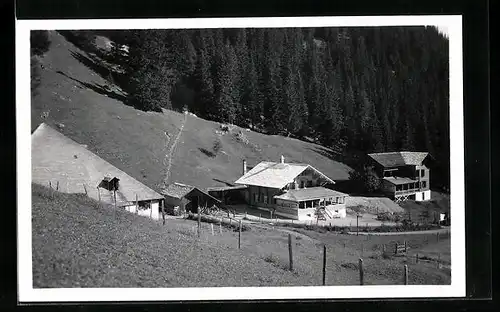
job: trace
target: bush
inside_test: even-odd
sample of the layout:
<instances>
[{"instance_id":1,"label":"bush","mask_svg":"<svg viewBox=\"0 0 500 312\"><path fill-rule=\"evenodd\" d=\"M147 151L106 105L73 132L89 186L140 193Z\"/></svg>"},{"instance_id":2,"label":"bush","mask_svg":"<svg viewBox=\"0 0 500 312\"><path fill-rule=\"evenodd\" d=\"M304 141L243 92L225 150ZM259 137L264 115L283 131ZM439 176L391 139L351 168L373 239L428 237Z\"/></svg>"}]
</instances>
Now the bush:
<instances>
[{"instance_id":1,"label":"bush","mask_svg":"<svg viewBox=\"0 0 500 312\"><path fill-rule=\"evenodd\" d=\"M270 254L264 257L264 261L270 263L274 264L278 264L279 262L279 257L276 256L272 254Z\"/></svg>"},{"instance_id":2,"label":"bush","mask_svg":"<svg viewBox=\"0 0 500 312\"><path fill-rule=\"evenodd\" d=\"M212 148L214 153L217 154L218 154L218 153L222 148L222 144L220 140L216 139L213 144L213 147Z\"/></svg>"},{"instance_id":3,"label":"bush","mask_svg":"<svg viewBox=\"0 0 500 312\"><path fill-rule=\"evenodd\" d=\"M380 179L375 171L373 166L365 165L360 169L349 172L349 180L351 180L354 188L358 189L358 192L366 193L374 193L380 189Z\"/></svg>"}]
</instances>

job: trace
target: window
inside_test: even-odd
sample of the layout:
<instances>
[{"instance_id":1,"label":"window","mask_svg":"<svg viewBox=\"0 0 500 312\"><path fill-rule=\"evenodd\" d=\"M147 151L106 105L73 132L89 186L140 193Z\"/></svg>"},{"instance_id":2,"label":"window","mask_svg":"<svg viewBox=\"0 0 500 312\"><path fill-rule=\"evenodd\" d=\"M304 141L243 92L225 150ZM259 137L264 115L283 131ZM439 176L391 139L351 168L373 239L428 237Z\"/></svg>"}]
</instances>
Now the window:
<instances>
[{"instance_id":1,"label":"window","mask_svg":"<svg viewBox=\"0 0 500 312\"><path fill-rule=\"evenodd\" d=\"M425 177L425 169L421 169L421 177Z\"/></svg>"},{"instance_id":2,"label":"window","mask_svg":"<svg viewBox=\"0 0 500 312\"><path fill-rule=\"evenodd\" d=\"M312 187L312 181L310 180L308 181L307 182L307 187Z\"/></svg>"},{"instance_id":3,"label":"window","mask_svg":"<svg viewBox=\"0 0 500 312\"><path fill-rule=\"evenodd\" d=\"M422 181L422 188L426 188L426 181Z\"/></svg>"},{"instance_id":4,"label":"window","mask_svg":"<svg viewBox=\"0 0 500 312\"><path fill-rule=\"evenodd\" d=\"M305 202L299 202L299 207L300 209L304 209L305 207Z\"/></svg>"},{"instance_id":5,"label":"window","mask_svg":"<svg viewBox=\"0 0 500 312\"><path fill-rule=\"evenodd\" d=\"M263 201L264 203L268 203L268 198L265 194L263 197L264 200Z\"/></svg>"},{"instance_id":6,"label":"window","mask_svg":"<svg viewBox=\"0 0 500 312\"><path fill-rule=\"evenodd\" d=\"M305 187L305 183L306 182L302 181L300 183L300 188L304 188Z\"/></svg>"}]
</instances>

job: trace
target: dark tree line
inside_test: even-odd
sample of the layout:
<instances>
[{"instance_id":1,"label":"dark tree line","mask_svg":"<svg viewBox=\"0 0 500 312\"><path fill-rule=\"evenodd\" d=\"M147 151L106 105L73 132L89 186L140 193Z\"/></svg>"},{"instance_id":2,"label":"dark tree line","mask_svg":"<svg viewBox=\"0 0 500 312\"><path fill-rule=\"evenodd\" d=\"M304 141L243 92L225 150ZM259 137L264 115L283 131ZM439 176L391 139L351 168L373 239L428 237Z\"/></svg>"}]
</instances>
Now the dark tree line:
<instances>
[{"instance_id":1,"label":"dark tree line","mask_svg":"<svg viewBox=\"0 0 500 312\"><path fill-rule=\"evenodd\" d=\"M48 32L44 30L32 30L30 34L30 54L31 58L30 63L31 89L31 95L34 96L38 93L37 89L41 83L40 72L40 64L37 58L41 56L48 51L51 43L48 36Z\"/></svg>"},{"instance_id":2,"label":"dark tree line","mask_svg":"<svg viewBox=\"0 0 500 312\"><path fill-rule=\"evenodd\" d=\"M404 150L429 151L437 161L435 175L441 185L448 186L449 148L448 40L433 27L366 27L362 28L274 28L122 31L109 32L111 39L131 46L126 64L130 82L129 93L138 107L145 110L174 109L187 109L201 117L217 121L232 123L266 133L310 138L349 157L349 165L361 164L361 157L369 152Z\"/></svg>"}]
</instances>

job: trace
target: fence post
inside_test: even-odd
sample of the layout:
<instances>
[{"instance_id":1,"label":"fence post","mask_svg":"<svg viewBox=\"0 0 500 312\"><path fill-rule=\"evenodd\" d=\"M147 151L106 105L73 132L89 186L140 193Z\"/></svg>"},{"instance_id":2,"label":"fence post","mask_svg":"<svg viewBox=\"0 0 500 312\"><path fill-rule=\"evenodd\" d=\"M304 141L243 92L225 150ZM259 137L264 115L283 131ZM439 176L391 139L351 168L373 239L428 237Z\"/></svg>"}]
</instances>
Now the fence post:
<instances>
[{"instance_id":1,"label":"fence post","mask_svg":"<svg viewBox=\"0 0 500 312\"><path fill-rule=\"evenodd\" d=\"M241 238L242 226L242 222L240 219L239 223L239 227L238 242L238 249L241 249Z\"/></svg>"},{"instance_id":2,"label":"fence post","mask_svg":"<svg viewBox=\"0 0 500 312\"><path fill-rule=\"evenodd\" d=\"M326 284L326 257L327 259L326 252L327 252L326 245L324 245L323 252L323 281L322 279L323 283L323 286L327 285Z\"/></svg>"},{"instance_id":3,"label":"fence post","mask_svg":"<svg viewBox=\"0 0 500 312\"><path fill-rule=\"evenodd\" d=\"M290 271L293 271L293 260L292 239L292 235L290 234L288 234L288 240L289 258L289 267Z\"/></svg>"},{"instance_id":4,"label":"fence post","mask_svg":"<svg viewBox=\"0 0 500 312\"><path fill-rule=\"evenodd\" d=\"M202 236L201 235L201 215L199 207L198 209L197 223L198 225L198 237Z\"/></svg>"},{"instance_id":5,"label":"fence post","mask_svg":"<svg viewBox=\"0 0 500 312\"><path fill-rule=\"evenodd\" d=\"M161 208L162 213L163 225L165 225L165 213L164 200L160 200Z\"/></svg>"},{"instance_id":6,"label":"fence post","mask_svg":"<svg viewBox=\"0 0 500 312\"><path fill-rule=\"evenodd\" d=\"M57 181L56 190L57 192L59 188L59 181Z\"/></svg>"},{"instance_id":7,"label":"fence post","mask_svg":"<svg viewBox=\"0 0 500 312\"><path fill-rule=\"evenodd\" d=\"M270 214L270 217L272 223L273 215L272 210L269 210Z\"/></svg>"},{"instance_id":8,"label":"fence post","mask_svg":"<svg viewBox=\"0 0 500 312\"><path fill-rule=\"evenodd\" d=\"M404 244L404 248L406 254L407 252L407 243L405 239Z\"/></svg>"},{"instance_id":9,"label":"fence post","mask_svg":"<svg viewBox=\"0 0 500 312\"><path fill-rule=\"evenodd\" d=\"M356 236L360 235L359 234L359 216L357 213L356 218Z\"/></svg>"},{"instance_id":10,"label":"fence post","mask_svg":"<svg viewBox=\"0 0 500 312\"><path fill-rule=\"evenodd\" d=\"M359 273L360 281L360 285L364 285L364 278L363 265L363 261L360 257L359 260Z\"/></svg>"},{"instance_id":11,"label":"fence post","mask_svg":"<svg viewBox=\"0 0 500 312\"><path fill-rule=\"evenodd\" d=\"M213 237L214 235L214 230L213 223L211 223L211 231Z\"/></svg>"},{"instance_id":12,"label":"fence post","mask_svg":"<svg viewBox=\"0 0 500 312\"><path fill-rule=\"evenodd\" d=\"M222 223L223 222L219 223L219 233L222 234Z\"/></svg>"},{"instance_id":13,"label":"fence post","mask_svg":"<svg viewBox=\"0 0 500 312\"><path fill-rule=\"evenodd\" d=\"M405 263L404 268L404 285L408 285L408 267Z\"/></svg>"}]
</instances>

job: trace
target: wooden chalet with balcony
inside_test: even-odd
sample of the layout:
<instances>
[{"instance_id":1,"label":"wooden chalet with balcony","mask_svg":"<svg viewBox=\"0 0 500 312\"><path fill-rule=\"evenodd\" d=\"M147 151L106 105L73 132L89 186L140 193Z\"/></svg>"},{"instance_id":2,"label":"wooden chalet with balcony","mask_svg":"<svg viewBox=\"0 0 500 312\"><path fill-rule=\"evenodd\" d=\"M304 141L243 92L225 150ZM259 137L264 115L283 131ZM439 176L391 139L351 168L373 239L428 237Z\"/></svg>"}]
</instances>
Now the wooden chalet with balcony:
<instances>
[{"instance_id":1,"label":"wooden chalet with balcony","mask_svg":"<svg viewBox=\"0 0 500 312\"><path fill-rule=\"evenodd\" d=\"M431 200L430 181L430 170L428 166L428 162L431 156L425 152L408 152L404 151L402 152L376 153L368 154L375 165L375 170L381 180L381 191L397 202L403 201L409 199L417 201Z\"/></svg>"},{"instance_id":2,"label":"wooden chalet with balcony","mask_svg":"<svg viewBox=\"0 0 500 312\"><path fill-rule=\"evenodd\" d=\"M348 195L331 189L325 186L334 184L334 181L310 165L299 163L286 163L283 155L280 162L263 161L247 172L246 161L243 161L243 175L234 184L245 185L245 200L250 206L264 210L273 211L275 215L298 220L306 220L340 218L345 217L345 202Z\"/></svg>"}]
</instances>

